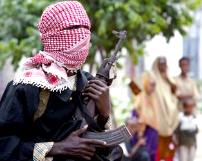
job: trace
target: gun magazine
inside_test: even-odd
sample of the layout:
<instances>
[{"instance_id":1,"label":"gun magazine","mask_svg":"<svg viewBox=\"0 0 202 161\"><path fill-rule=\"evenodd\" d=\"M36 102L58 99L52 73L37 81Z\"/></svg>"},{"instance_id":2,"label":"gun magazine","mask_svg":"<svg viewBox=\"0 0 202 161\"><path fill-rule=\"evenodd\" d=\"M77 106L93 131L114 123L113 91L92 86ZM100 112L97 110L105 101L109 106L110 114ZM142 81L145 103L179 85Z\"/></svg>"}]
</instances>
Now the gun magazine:
<instances>
[{"instance_id":1,"label":"gun magazine","mask_svg":"<svg viewBox=\"0 0 202 161\"><path fill-rule=\"evenodd\" d=\"M97 132L91 132L87 131L83 136L83 138L94 139L105 141L109 147L112 146L114 146L124 142L130 139L132 136L125 125L123 125L115 129L106 131L105 132L101 132L95 133Z\"/></svg>"}]
</instances>

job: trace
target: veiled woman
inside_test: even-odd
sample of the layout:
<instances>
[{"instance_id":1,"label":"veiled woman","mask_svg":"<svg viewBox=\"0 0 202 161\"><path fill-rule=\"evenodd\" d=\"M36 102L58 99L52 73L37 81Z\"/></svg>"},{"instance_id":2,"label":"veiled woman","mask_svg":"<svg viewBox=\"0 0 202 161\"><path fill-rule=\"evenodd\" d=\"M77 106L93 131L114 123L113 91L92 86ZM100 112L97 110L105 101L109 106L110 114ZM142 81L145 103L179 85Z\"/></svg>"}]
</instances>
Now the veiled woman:
<instances>
[{"instance_id":1,"label":"veiled woman","mask_svg":"<svg viewBox=\"0 0 202 161\"><path fill-rule=\"evenodd\" d=\"M140 137L144 139L145 139L145 144L146 150L149 156L149 160L151 161L155 161L156 160L156 156L158 143L158 129L157 110L158 106L155 97L154 93L156 84L153 77L152 77L151 73L147 72L143 74L142 78L142 82L143 88L141 93L136 97L135 102L135 111L137 112L138 120L140 127L138 132ZM136 138L134 138L134 143L136 142ZM133 113L133 116L135 116L135 113Z\"/></svg>"},{"instance_id":2,"label":"veiled woman","mask_svg":"<svg viewBox=\"0 0 202 161\"><path fill-rule=\"evenodd\" d=\"M165 57L158 57L154 62L153 67L152 69L156 84L155 97L157 101L158 111L157 110L157 115L159 126L158 125L159 136L159 146L158 150L159 156L159 160L164 160L168 161L172 160L175 151L175 147L172 141L172 135L178 124L178 118L177 99L175 95L176 89L176 87L171 77L169 77L167 70L167 61Z\"/></svg>"}]
</instances>

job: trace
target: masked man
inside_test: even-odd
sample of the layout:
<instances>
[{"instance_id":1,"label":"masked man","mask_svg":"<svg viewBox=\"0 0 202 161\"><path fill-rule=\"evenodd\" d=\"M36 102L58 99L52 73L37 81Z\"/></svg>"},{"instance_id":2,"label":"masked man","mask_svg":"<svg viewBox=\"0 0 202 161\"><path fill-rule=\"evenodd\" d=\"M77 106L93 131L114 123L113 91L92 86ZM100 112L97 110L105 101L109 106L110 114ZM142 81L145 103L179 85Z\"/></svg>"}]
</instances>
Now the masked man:
<instances>
[{"instance_id":1,"label":"masked man","mask_svg":"<svg viewBox=\"0 0 202 161\"><path fill-rule=\"evenodd\" d=\"M106 146L104 141L82 138L81 135L87 130L87 126L82 126L82 117L76 117L77 106L76 103L80 96L87 96L93 100L96 106L96 121L100 128L104 130L105 125L109 118L110 104L108 87L102 82L93 78L90 74L79 70L85 61L88 54L91 34L90 30L91 26L89 19L85 10L79 2L75 1L64 1L49 6L45 10L42 15L38 25L41 39L44 49L34 56L26 59L16 74L12 82L9 83L3 95L0 105L0 161L36 161L53 160L57 161L84 160L93 160L96 151L96 147L103 148ZM46 107L43 112L40 106L44 106L44 103Z\"/></svg>"}]
</instances>

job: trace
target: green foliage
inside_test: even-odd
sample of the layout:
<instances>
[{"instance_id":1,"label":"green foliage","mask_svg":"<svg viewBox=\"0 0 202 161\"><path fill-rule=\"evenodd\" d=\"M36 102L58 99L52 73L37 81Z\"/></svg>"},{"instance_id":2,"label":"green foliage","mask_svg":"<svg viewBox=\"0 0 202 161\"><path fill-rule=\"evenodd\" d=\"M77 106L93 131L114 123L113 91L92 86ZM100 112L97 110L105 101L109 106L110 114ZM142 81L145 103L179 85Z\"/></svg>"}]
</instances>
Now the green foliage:
<instances>
[{"instance_id":1,"label":"green foliage","mask_svg":"<svg viewBox=\"0 0 202 161\"><path fill-rule=\"evenodd\" d=\"M15 67L17 67L18 62L20 61L22 56L29 56L33 54L33 52L38 50L42 47L41 46L39 39L39 33L37 30L37 23L42 11L51 1L45 0L40 1L36 0L0 0L0 24L1 28L0 33L0 66L2 67L5 61L8 57L12 57L12 62Z\"/></svg>"},{"instance_id":2,"label":"green foliage","mask_svg":"<svg viewBox=\"0 0 202 161\"><path fill-rule=\"evenodd\" d=\"M174 31L178 30L181 34L185 34L184 27L191 24L192 22L191 12L201 5L201 0L79 0L84 4L91 19L92 25L92 47L90 51L90 55L88 61L90 64L94 63L95 52L98 48L108 54L114 47L116 40L112 34L112 30L120 30L124 29L128 31L128 35L127 40L124 45L128 50L131 57L134 62L137 62L138 56L144 54L144 45L145 41L149 40L156 35L161 33L169 40L174 35ZM16 68L17 64L23 55L29 56L41 48L41 45L39 39L39 34L37 31L37 22L45 6L56 1L50 0L0 0L0 24L1 28L0 33L0 65L1 67L8 57L12 57L12 62Z\"/></svg>"}]
</instances>

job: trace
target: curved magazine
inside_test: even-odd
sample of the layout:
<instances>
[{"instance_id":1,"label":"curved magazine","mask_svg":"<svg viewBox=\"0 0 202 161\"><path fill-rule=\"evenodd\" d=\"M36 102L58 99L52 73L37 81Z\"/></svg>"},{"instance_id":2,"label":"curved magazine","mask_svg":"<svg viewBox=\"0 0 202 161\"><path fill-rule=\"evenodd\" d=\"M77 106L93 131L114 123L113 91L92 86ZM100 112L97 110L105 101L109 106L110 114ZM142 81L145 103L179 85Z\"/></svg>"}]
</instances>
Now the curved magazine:
<instances>
[{"instance_id":1,"label":"curved magazine","mask_svg":"<svg viewBox=\"0 0 202 161\"><path fill-rule=\"evenodd\" d=\"M107 146L114 146L124 142L130 139L132 136L131 134L125 125L123 125L117 128L112 130L108 130L104 132L90 132L88 131L82 136L83 138L94 139L105 141L107 144Z\"/></svg>"}]
</instances>

